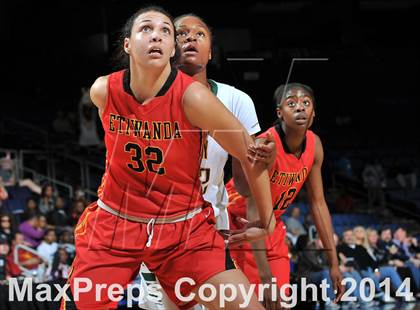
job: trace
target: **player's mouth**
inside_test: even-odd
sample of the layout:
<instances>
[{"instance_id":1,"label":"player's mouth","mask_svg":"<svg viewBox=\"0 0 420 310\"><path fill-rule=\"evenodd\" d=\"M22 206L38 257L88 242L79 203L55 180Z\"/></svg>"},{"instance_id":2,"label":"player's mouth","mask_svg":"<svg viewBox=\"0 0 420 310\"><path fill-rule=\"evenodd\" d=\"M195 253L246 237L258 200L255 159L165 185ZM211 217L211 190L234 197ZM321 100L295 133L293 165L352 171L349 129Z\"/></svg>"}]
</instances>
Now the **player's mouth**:
<instances>
[{"instance_id":1,"label":"player's mouth","mask_svg":"<svg viewBox=\"0 0 420 310\"><path fill-rule=\"evenodd\" d=\"M148 52L149 55L155 57L161 57L163 55L163 51L158 47L151 47Z\"/></svg>"},{"instance_id":2,"label":"player's mouth","mask_svg":"<svg viewBox=\"0 0 420 310\"><path fill-rule=\"evenodd\" d=\"M306 114L304 113L300 113L295 116L296 123L297 122L299 124L306 124L308 119Z\"/></svg>"},{"instance_id":3,"label":"player's mouth","mask_svg":"<svg viewBox=\"0 0 420 310\"><path fill-rule=\"evenodd\" d=\"M182 46L182 51L184 55L188 56L192 56L198 54L198 50L196 46L192 43L187 43Z\"/></svg>"}]
</instances>

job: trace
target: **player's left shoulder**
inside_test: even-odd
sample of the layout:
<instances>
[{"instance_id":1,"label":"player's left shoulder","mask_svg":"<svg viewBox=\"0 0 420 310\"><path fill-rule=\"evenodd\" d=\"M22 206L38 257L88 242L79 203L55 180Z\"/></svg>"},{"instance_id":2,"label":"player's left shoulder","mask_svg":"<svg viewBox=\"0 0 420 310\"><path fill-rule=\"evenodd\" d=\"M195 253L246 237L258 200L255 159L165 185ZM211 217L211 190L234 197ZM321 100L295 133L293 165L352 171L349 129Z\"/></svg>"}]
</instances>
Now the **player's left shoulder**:
<instances>
[{"instance_id":1,"label":"player's left shoulder","mask_svg":"<svg viewBox=\"0 0 420 310\"><path fill-rule=\"evenodd\" d=\"M314 145L314 163L319 163L321 164L323 160L324 154L322 142L319 136L313 132L311 130L311 133Z\"/></svg>"},{"instance_id":2,"label":"player's left shoulder","mask_svg":"<svg viewBox=\"0 0 420 310\"><path fill-rule=\"evenodd\" d=\"M317 146L318 145L322 145L321 139L320 138L316 133L311 130L308 129L306 133L306 138L307 142L313 143L316 148Z\"/></svg>"}]
</instances>

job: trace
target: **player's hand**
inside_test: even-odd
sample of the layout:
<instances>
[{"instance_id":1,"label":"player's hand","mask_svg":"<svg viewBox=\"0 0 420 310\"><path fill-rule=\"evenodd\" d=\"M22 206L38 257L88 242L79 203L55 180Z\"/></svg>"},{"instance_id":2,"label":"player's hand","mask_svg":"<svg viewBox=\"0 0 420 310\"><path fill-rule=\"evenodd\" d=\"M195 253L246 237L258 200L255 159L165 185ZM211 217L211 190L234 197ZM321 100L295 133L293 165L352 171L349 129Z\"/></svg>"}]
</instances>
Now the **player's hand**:
<instances>
[{"instance_id":1,"label":"player's hand","mask_svg":"<svg viewBox=\"0 0 420 310\"><path fill-rule=\"evenodd\" d=\"M271 295L271 290L269 290L265 289L262 303L265 309L268 310L282 310L281 302L279 298L275 301L271 300L272 296ZM271 285L273 285L272 283Z\"/></svg>"},{"instance_id":2,"label":"player's hand","mask_svg":"<svg viewBox=\"0 0 420 310\"><path fill-rule=\"evenodd\" d=\"M279 292L277 295L277 300L272 300L272 298L271 289L267 290L268 289L264 289L263 292L263 299L262 303L265 309L268 310L279 310L283 309L281 306L281 301L279 297ZM273 277L270 271L265 275L260 275L261 280L263 285L266 284L271 285L277 285L272 283L272 279Z\"/></svg>"},{"instance_id":3,"label":"player's hand","mask_svg":"<svg viewBox=\"0 0 420 310\"><path fill-rule=\"evenodd\" d=\"M248 145L248 151L247 156L249 160L253 163L257 161L263 162L269 167L274 163L276 156L276 146L274 138L270 131L269 131L264 139L257 139L254 144Z\"/></svg>"},{"instance_id":4,"label":"player's hand","mask_svg":"<svg viewBox=\"0 0 420 310\"><path fill-rule=\"evenodd\" d=\"M264 238L268 235L268 231L265 229L257 227L252 227L242 230L235 230L231 231L231 234L228 240L228 245L231 247L235 247L245 243L246 242L256 241Z\"/></svg>"},{"instance_id":5,"label":"player's hand","mask_svg":"<svg viewBox=\"0 0 420 310\"><path fill-rule=\"evenodd\" d=\"M334 292L336 296L334 300L334 304L340 301L345 291L345 287L342 283L343 277L338 266L334 266L330 268L330 275L332 282Z\"/></svg>"},{"instance_id":6,"label":"player's hand","mask_svg":"<svg viewBox=\"0 0 420 310\"><path fill-rule=\"evenodd\" d=\"M242 217L237 217L235 220L238 222L243 224L243 228L236 230L231 230L230 235L228 241L229 246L233 247L238 246L247 242L259 240L264 238L268 235L268 231L262 227L261 221L250 222Z\"/></svg>"}]
</instances>

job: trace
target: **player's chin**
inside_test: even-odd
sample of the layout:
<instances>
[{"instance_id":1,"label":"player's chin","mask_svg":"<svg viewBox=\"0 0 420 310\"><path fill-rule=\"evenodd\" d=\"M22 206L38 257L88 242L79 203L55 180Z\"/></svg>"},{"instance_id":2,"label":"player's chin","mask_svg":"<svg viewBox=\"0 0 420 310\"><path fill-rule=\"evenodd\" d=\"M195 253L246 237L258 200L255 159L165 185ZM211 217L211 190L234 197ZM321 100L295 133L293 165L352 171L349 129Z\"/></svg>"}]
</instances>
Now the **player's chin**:
<instances>
[{"instance_id":1,"label":"player's chin","mask_svg":"<svg viewBox=\"0 0 420 310\"><path fill-rule=\"evenodd\" d=\"M295 120L294 125L295 128L298 129L302 129L302 128L304 129L309 128L310 123L309 122L308 120L298 119L300 120Z\"/></svg>"},{"instance_id":2,"label":"player's chin","mask_svg":"<svg viewBox=\"0 0 420 310\"><path fill-rule=\"evenodd\" d=\"M148 65L152 66L153 67L163 67L167 65L170 60L170 59L166 57L162 57L160 58L149 58L147 61Z\"/></svg>"},{"instance_id":3,"label":"player's chin","mask_svg":"<svg viewBox=\"0 0 420 310\"><path fill-rule=\"evenodd\" d=\"M183 55L180 57L180 61L178 62L178 66L183 67L198 67L202 65L198 57L194 56L187 56Z\"/></svg>"},{"instance_id":4,"label":"player's chin","mask_svg":"<svg viewBox=\"0 0 420 310\"><path fill-rule=\"evenodd\" d=\"M193 75L198 73L206 66L202 64L201 63L188 61L186 60L187 61L178 62L177 67L179 69L185 73L189 75Z\"/></svg>"}]
</instances>

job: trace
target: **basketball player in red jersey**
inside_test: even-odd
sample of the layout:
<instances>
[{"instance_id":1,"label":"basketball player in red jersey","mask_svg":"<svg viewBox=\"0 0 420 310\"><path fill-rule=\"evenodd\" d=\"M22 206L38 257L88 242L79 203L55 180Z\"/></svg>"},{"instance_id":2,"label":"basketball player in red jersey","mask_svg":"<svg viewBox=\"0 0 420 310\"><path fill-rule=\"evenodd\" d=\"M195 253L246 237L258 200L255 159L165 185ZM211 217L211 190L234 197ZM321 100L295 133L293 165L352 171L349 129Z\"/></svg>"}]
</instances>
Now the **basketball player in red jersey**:
<instances>
[{"instance_id":1,"label":"basketball player in red jersey","mask_svg":"<svg viewBox=\"0 0 420 310\"><path fill-rule=\"evenodd\" d=\"M224 239L215 231L213 210L202 199L199 175L203 141L206 137L205 132L212 134L215 130L221 130L215 138L218 143L241 162L260 213L262 226L250 228L251 239L262 238L273 231L275 223L270 219L272 211L268 175L265 164L252 164L247 158L247 147L254 142L242 126L206 87L181 72L171 68L170 59L175 55L175 32L171 16L159 7L148 7L137 12L128 20L124 28L122 47L129 58L129 68L98 78L91 88L91 99L98 108L105 132L105 142L107 150L106 169L98 193L99 199L85 210L75 230L77 253L69 280L73 296L78 295L77 309L103 309L116 308L117 302L110 299L108 289L112 284L125 286L136 277L142 260L156 274L164 290L180 309L185 309L198 302L211 309L219 309L218 294L214 300L204 302L197 293L193 302L180 301L175 294L176 283L180 278L190 277L194 283L180 285L181 296L189 296L191 292L196 292L202 284L212 284L217 290L224 282L234 286L239 290L240 283L248 288L249 282L240 270L225 270L225 255ZM80 278L87 278L92 281L93 289L79 294L75 289ZM239 293L234 300L226 302L226 309L237 309L245 300ZM254 295L247 308L251 309L263 309Z\"/></svg>"},{"instance_id":2,"label":"basketball player in red jersey","mask_svg":"<svg viewBox=\"0 0 420 310\"><path fill-rule=\"evenodd\" d=\"M344 292L344 288L341 284L342 277L339 269L332 228L331 219L324 196L321 169L323 158L323 149L321 141L309 128L315 115L314 106L314 96L311 88L303 84L293 83L278 87L274 95L274 99L277 105L277 112L278 120L275 126L268 129L261 137L271 134L274 138L276 143L276 156L269 170L274 215L277 220L275 232L264 240L247 243L242 240L246 233L233 235L231 239L231 245L243 243L238 250L232 250L232 257L237 265L244 271L251 283L272 283L272 278L276 278L279 287L289 282L290 264L289 266L288 248L285 242L286 228L280 217L292 202L306 181L309 203L316 227L328 256L330 267L330 274L334 288L337 292L335 301L339 300ZM238 182L231 180L228 184L229 199L230 203L228 207L232 227L238 229L243 226L244 218L253 221L258 220L252 197L248 200L248 209L246 199L237 192L245 196L249 196L244 182ZM267 309L278 309L280 305L275 301L271 300L271 291L264 290L264 303ZM251 146L248 153L257 160L264 160L267 155L261 153L258 147Z\"/></svg>"}]
</instances>

